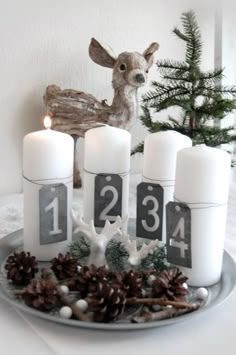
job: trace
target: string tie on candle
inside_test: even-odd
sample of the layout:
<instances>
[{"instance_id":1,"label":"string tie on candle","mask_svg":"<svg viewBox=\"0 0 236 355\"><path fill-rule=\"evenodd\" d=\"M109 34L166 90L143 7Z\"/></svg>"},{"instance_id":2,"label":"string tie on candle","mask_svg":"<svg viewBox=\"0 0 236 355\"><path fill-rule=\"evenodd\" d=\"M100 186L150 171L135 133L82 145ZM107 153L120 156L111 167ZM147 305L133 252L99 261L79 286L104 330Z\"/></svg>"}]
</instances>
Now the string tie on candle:
<instances>
[{"instance_id":1,"label":"string tie on candle","mask_svg":"<svg viewBox=\"0 0 236 355\"><path fill-rule=\"evenodd\" d=\"M142 175L142 177L149 181L154 183L159 184L163 187L165 188L166 187L174 187L175 185L175 180L170 180L162 179L164 180L158 179L154 179L146 177L147 176ZM167 183L167 185L164 184Z\"/></svg>"},{"instance_id":2,"label":"string tie on candle","mask_svg":"<svg viewBox=\"0 0 236 355\"><path fill-rule=\"evenodd\" d=\"M184 202L180 200L174 196L174 201L180 203L187 205L191 209L204 209L215 208L222 207L227 205L227 202L222 203L206 202Z\"/></svg>"},{"instance_id":3,"label":"string tie on candle","mask_svg":"<svg viewBox=\"0 0 236 355\"><path fill-rule=\"evenodd\" d=\"M87 174L96 175L105 175L103 176L110 174L108 173L97 173L89 171L84 168L83 171L87 173ZM114 175L118 175L122 177L123 177L129 174L130 172L130 170L126 172L116 173L110 173L111 175L116 174Z\"/></svg>"},{"instance_id":4,"label":"string tie on candle","mask_svg":"<svg viewBox=\"0 0 236 355\"><path fill-rule=\"evenodd\" d=\"M63 185L68 184L72 182L73 182L73 177L72 175L64 178L57 178L41 179L32 180L28 178L23 174L22 175L23 179L24 179L29 182L33 184L41 186L46 185L48 184L43 182L49 182L59 180L61 181L56 185ZM69 181L64 181L64 180L68 180ZM63 179L63 183L62 181Z\"/></svg>"}]
</instances>

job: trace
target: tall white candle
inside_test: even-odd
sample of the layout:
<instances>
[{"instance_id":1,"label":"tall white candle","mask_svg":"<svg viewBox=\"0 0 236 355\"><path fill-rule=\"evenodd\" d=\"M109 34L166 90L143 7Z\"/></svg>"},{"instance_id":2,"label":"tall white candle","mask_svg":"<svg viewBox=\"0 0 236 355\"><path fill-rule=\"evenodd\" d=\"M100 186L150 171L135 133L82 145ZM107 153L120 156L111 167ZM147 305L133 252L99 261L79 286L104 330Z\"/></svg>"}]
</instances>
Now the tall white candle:
<instances>
[{"instance_id":1,"label":"tall white candle","mask_svg":"<svg viewBox=\"0 0 236 355\"><path fill-rule=\"evenodd\" d=\"M230 158L229 154L222 150L208 147L203 145L193 147L181 150L177 155L176 180L175 196L176 200L186 203L191 208L191 230L192 252L192 268L182 268L189 280L189 284L195 286L206 286L211 285L219 281L221 275L223 250L227 209L227 204L230 176Z\"/></svg>"},{"instance_id":2,"label":"tall white candle","mask_svg":"<svg viewBox=\"0 0 236 355\"><path fill-rule=\"evenodd\" d=\"M122 129L113 127L106 125L108 126L102 126L88 130L85 135L84 152L84 178L83 185L84 191L83 212L85 221L88 222L94 219L95 184L94 183L96 175L104 173L111 174L117 174L121 176L122 180L122 208L121 217L126 217L128 213L129 175L130 165L131 137L130 133Z\"/></svg>"},{"instance_id":3,"label":"tall white candle","mask_svg":"<svg viewBox=\"0 0 236 355\"><path fill-rule=\"evenodd\" d=\"M143 181L158 184L162 186L164 190L164 195L163 226L162 233L164 243L166 240L166 214L165 207L168 202L173 200L175 182L176 160L177 152L183 148L192 146L192 142L190 138L175 131L164 131L154 133L147 136L144 143L143 175Z\"/></svg>"},{"instance_id":4,"label":"tall white candle","mask_svg":"<svg viewBox=\"0 0 236 355\"><path fill-rule=\"evenodd\" d=\"M59 253L64 253L71 241L72 233L72 226L70 214L72 201L73 179L73 139L67 134L54 131L48 128L48 129L27 134L24 138L23 148L24 206L24 247L25 251L29 251L40 260L49 260L54 257ZM61 207L57 198L51 200L42 212L46 215L52 217L52 225L47 227L52 230L49 232L51 240L49 245L42 243L40 232L42 226L40 222L41 214L39 194L42 189L52 186L50 191L55 191L54 185L65 185L66 199L64 202L67 206L67 213L63 216L64 220L60 221L58 215ZM57 234L61 233L61 225L62 221L67 227L67 231L66 240L54 243L52 239L57 239ZM46 125L50 125L49 119L46 119Z\"/></svg>"}]
</instances>

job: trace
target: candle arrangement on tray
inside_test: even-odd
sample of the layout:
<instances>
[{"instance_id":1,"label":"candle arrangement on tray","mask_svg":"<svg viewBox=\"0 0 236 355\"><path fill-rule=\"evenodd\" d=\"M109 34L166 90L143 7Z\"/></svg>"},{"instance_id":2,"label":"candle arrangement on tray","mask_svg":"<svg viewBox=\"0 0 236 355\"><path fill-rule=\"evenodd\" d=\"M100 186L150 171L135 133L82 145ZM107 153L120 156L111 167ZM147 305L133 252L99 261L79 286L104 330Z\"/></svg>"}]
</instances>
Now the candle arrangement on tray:
<instances>
[{"instance_id":1,"label":"candle arrangement on tray","mask_svg":"<svg viewBox=\"0 0 236 355\"><path fill-rule=\"evenodd\" d=\"M131 135L125 130L104 125L88 130L85 135L83 212L72 210L73 140L69 135L51 130L48 116L45 123L46 130L28 134L24 139L24 160L23 164L25 213L24 238L24 251L17 251L8 257L5 264L6 276L12 286L12 292L28 306L66 319L73 318L86 322L110 322L121 321L138 323L161 320L179 316L196 310L203 305L208 296L207 287L219 282L221 275L230 170L230 156L224 151L202 145L193 147L190 139L177 132L169 131L150 134L145 140L142 181L137 187L137 207L136 230L129 235L128 207ZM74 226L72 243L72 220Z\"/></svg>"}]
</instances>

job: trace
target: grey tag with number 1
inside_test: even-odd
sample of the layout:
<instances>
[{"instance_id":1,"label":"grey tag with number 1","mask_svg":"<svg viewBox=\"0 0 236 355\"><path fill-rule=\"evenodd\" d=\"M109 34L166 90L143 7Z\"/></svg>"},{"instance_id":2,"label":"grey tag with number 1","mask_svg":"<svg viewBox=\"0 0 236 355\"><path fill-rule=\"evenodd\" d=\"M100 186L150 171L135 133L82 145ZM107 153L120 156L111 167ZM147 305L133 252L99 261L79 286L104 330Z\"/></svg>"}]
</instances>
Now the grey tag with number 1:
<instances>
[{"instance_id":1,"label":"grey tag with number 1","mask_svg":"<svg viewBox=\"0 0 236 355\"><path fill-rule=\"evenodd\" d=\"M191 210L186 204L174 202L169 202L166 207L166 218L167 222L166 229L166 234L167 242L166 240L167 254L167 261L176 265L181 266L188 268L192 267L191 239Z\"/></svg>"},{"instance_id":2,"label":"grey tag with number 1","mask_svg":"<svg viewBox=\"0 0 236 355\"><path fill-rule=\"evenodd\" d=\"M98 174L95 178L95 202L94 206L95 208L94 212L95 226L98 227L104 227L106 219L113 223L118 215L122 217L122 184L123 182L121 176L117 174Z\"/></svg>"},{"instance_id":3,"label":"grey tag with number 1","mask_svg":"<svg viewBox=\"0 0 236 355\"><path fill-rule=\"evenodd\" d=\"M63 184L52 184L43 186L39 191L39 200L40 222L40 245L55 243L67 240L67 187Z\"/></svg>"}]
</instances>

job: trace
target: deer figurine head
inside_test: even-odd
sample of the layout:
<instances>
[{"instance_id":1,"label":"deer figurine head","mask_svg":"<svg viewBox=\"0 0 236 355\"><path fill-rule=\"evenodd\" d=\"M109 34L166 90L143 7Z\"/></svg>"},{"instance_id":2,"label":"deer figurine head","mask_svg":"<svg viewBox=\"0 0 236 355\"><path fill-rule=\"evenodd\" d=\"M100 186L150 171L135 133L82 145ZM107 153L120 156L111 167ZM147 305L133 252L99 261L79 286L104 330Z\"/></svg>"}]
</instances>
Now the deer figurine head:
<instances>
[{"instance_id":1,"label":"deer figurine head","mask_svg":"<svg viewBox=\"0 0 236 355\"><path fill-rule=\"evenodd\" d=\"M149 69L152 65L154 60L154 54L160 46L156 43L152 43L142 54L137 52L124 52L115 57L99 43L96 39L92 38L89 48L89 54L92 60L99 65L113 69L112 84L114 91L114 96L112 104L109 111L110 113L107 123L113 125L128 129L129 129L137 115L137 89L145 84L147 80L147 76Z\"/></svg>"}]
</instances>

